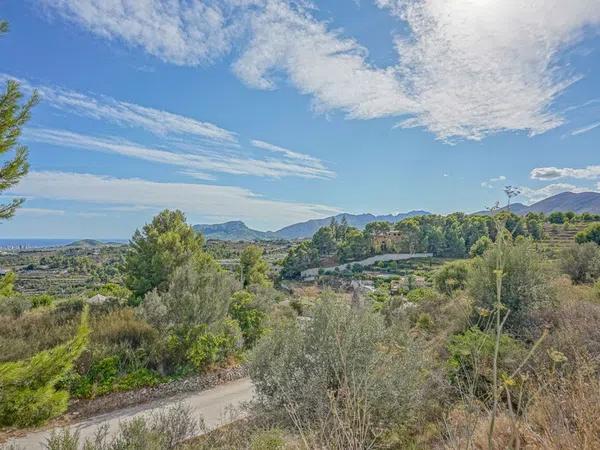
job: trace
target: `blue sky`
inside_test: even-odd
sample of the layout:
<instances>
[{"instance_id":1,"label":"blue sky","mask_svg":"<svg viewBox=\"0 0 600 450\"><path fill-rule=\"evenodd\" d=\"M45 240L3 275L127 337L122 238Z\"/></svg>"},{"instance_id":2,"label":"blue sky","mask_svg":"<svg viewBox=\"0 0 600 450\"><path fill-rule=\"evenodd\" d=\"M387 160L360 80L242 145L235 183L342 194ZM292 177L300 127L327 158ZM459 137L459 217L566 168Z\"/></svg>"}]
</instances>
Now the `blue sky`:
<instances>
[{"instance_id":1,"label":"blue sky","mask_svg":"<svg viewBox=\"0 0 600 450\"><path fill-rule=\"evenodd\" d=\"M600 0L525 2L518 0L373 0L322 2L271 0L124 0L116 3L99 0L31 0L0 3L1 16L10 22L11 32L0 39L0 75L21 80L24 91L39 90L42 99L21 139L30 149L31 173L5 197L24 196L28 200L13 220L0 224L3 237L127 237L162 208L181 208L193 224L240 219L258 229L276 229L294 222L343 212L393 213L419 208L439 213L479 210L502 199L505 184L519 185L524 193L517 199L527 204L561 191L600 191Z\"/></svg>"}]
</instances>

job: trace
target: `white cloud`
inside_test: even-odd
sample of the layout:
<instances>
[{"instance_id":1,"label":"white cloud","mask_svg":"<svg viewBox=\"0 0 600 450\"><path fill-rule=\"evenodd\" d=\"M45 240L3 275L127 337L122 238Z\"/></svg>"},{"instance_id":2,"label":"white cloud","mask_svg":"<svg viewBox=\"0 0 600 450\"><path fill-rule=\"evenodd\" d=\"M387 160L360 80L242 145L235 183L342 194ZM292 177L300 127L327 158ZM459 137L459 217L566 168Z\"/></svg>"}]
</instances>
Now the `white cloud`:
<instances>
[{"instance_id":1,"label":"white cloud","mask_svg":"<svg viewBox=\"0 0 600 450\"><path fill-rule=\"evenodd\" d=\"M135 178L118 178L89 174L45 171L47 172L31 172L10 193L41 199L62 200L111 205L115 207L144 208L178 208L189 214L193 214L214 221L241 219L254 226L265 228L277 228L291 223L338 213L338 209L322 205L269 200L241 187L180 183L164 183Z\"/></svg>"},{"instance_id":2,"label":"white cloud","mask_svg":"<svg viewBox=\"0 0 600 450\"><path fill-rule=\"evenodd\" d=\"M481 139L490 134L518 129L535 135L561 125L565 119L554 109L554 101L580 76L572 70L564 56L583 36L587 27L597 27L600 23L599 0L548 0L544 1L496 0L375 0L379 7L387 9L401 20L402 33L395 40L399 61L385 67L377 67L371 63L366 48L340 30L333 30L328 23L314 18L309 2L277 0L210 0L205 2L176 0L128 0L116 1L88 0L42 0L50 9L104 37L121 39L169 62L193 65L213 60L228 52L234 43L240 54L233 64L233 71L249 86L262 89L275 89L279 78L285 78L301 92L312 97L316 111L340 110L355 119L370 119L390 116L403 118L399 127L424 127L445 141L454 138Z\"/></svg>"},{"instance_id":3,"label":"white cloud","mask_svg":"<svg viewBox=\"0 0 600 450\"><path fill-rule=\"evenodd\" d=\"M307 178L331 178L335 174L327 169L285 160L262 160L250 158L239 154L227 154L223 152L216 152L204 151L200 148L195 147L199 153L191 153L177 152L145 147L125 140L114 138L103 138L79 134L63 130L35 128L26 130L25 138L34 141L86 150L113 153L133 158L181 167L185 168L189 172L199 172L206 171L239 175L248 175L278 178L292 176Z\"/></svg>"},{"instance_id":4,"label":"white cloud","mask_svg":"<svg viewBox=\"0 0 600 450\"><path fill-rule=\"evenodd\" d=\"M571 132L571 135L578 135L586 133L598 127L600 127L600 122L596 122L587 126L576 129Z\"/></svg>"},{"instance_id":5,"label":"white cloud","mask_svg":"<svg viewBox=\"0 0 600 450\"><path fill-rule=\"evenodd\" d=\"M216 2L168 0L121 0L117 1L97 0L40 0L40 4L59 14L64 18L82 26L101 37L121 40L130 45L141 47L147 52L165 61L183 65L198 64L211 61L229 51L236 24L228 17L229 13Z\"/></svg>"},{"instance_id":6,"label":"white cloud","mask_svg":"<svg viewBox=\"0 0 600 450\"><path fill-rule=\"evenodd\" d=\"M251 39L241 56L234 64L234 71L244 82L253 87L272 90L276 85L275 78L278 73L287 75L291 83L299 89L301 93L313 96L315 109L325 111L337 109L347 112L350 118L368 119L385 116L400 115L414 112L418 106L404 93L395 68L376 68L369 64L367 50L353 39L342 37L340 32L329 30L325 23L314 20L307 11L283 1L266 1L266 7L251 16Z\"/></svg>"},{"instance_id":7,"label":"white cloud","mask_svg":"<svg viewBox=\"0 0 600 450\"><path fill-rule=\"evenodd\" d=\"M500 181L505 181L507 178L503 175L499 175L501 176L491 178L488 180L481 182L481 186L485 188L491 189L494 188L495 183L499 182Z\"/></svg>"},{"instance_id":8,"label":"white cloud","mask_svg":"<svg viewBox=\"0 0 600 450\"><path fill-rule=\"evenodd\" d=\"M254 147L281 154L285 155L288 159L301 161L311 166L320 168L324 168L323 164L319 159L306 154L301 153L290 150L286 148L275 145L264 141L258 140L252 140L251 143Z\"/></svg>"},{"instance_id":9,"label":"white cloud","mask_svg":"<svg viewBox=\"0 0 600 450\"><path fill-rule=\"evenodd\" d=\"M593 165L582 168L566 168L548 167L534 168L530 173L531 179L550 180L565 178L588 179L596 179L600 178L600 165Z\"/></svg>"},{"instance_id":10,"label":"white cloud","mask_svg":"<svg viewBox=\"0 0 600 450\"><path fill-rule=\"evenodd\" d=\"M104 120L124 126L131 126L140 127L155 134L161 135L180 134L189 135L225 143L236 144L237 138L235 133L219 127L211 123L199 121L192 118L161 110L121 101L105 96L93 96L74 91L61 88L41 85L33 85L25 80L18 80L27 91L37 90L46 104L73 114ZM0 74L0 79L4 80L16 78L6 74Z\"/></svg>"},{"instance_id":11,"label":"white cloud","mask_svg":"<svg viewBox=\"0 0 600 450\"><path fill-rule=\"evenodd\" d=\"M567 2L560 0L533 1L511 0L411 0L377 0L378 5L389 9L407 24L411 32L409 36L399 37L396 42L402 70L411 96L423 110L414 117L402 122L402 126L424 126L441 138L461 137L473 139L480 139L492 133L508 130L523 130L533 134L542 133L561 124L564 118L551 110L553 102L577 77L558 62L562 50L576 42L585 26L600 23L600 11L597 0L575 0Z\"/></svg>"},{"instance_id":12,"label":"white cloud","mask_svg":"<svg viewBox=\"0 0 600 450\"><path fill-rule=\"evenodd\" d=\"M533 203L563 192L574 192L574 193L595 191L593 188L589 188L579 187L572 184L564 183L555 183L536 189L525 187L521 188L522 192L521 195L526 199L528 203Z\"/></svg>"}]
</instances>

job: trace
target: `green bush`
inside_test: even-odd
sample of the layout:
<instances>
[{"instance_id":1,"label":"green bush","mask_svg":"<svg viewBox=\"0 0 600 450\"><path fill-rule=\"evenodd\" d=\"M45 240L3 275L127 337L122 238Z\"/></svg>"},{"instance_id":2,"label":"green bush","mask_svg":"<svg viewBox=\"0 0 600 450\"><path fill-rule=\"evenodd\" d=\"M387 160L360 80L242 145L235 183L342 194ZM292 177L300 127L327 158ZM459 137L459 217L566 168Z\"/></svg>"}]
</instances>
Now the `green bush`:
<instances>
[{"instance_id":1,"label":"green bush","mask_svg":"<svg viewBox=\"0 0 600 450\"><path fill-rule=\"evenodd\" d=\"M492 374L493 359L495 346L495 339L493 335L482 331L478 328L472 327L463 333L453 336L448 343L448 351L449 355L448 364L451 379L464 393L471 392L483 399L489 394L493 379ZM500 379L505 379L514 371L525 357L526 351L522 343L503 333L500 338L498 365Z\"/></svg>"},{"instance_id":2,"label":"green bush","mask_svg":"<svg viewBox=\"0 0 600 450\"><path fill-rule=\"evenodd\" d=\"M582 244L588 242L592 242L596 244L600 245L600 223L597 223L590 225L584 230L576 234L576 243Z\"/></svg>"},{"instance_id":3,"label":"green bush","mask_svg":"<svg viewBox=\"0 0 600 450\"><path fill-rule=\"evenodd\" d=\"M450 295L455 291L464 289L466 285L469 269L469 262L460 260L454 261L445 264L434 274L434 284L436 289L443 294Z\"/></svg>"},{"instance_id":4,"label":"green bush","mask_svg":"<svg viewBox=\"0 0 600 450\"><path fill-rule=\"evenodd\" d=\"M0 298L0 316L9 316L16 319L20 317L27 311L32 307L31 301L24 297L11 297L7 298Z\"/></svg>"},{"instance_id":5,"label":"green bush","mask_svg":"<svg viewBox=\"0 0 600 450\"><path fill-rule=\"evenodd\" d=\"M41 295L37 295L30 297L32 308L35 308L49 306L53 304L55 300L54 296L47 294L39 294Z\"/></svg>"},{"instance_id":6,"label":"green bush","mask_svg":"<svg viewBox=\"0 0 600 450\"><path fill-rule=\"evenodd\" d=\"M266 318L266 312L260 308L257 304L255 295L247 291L238 291L232 296L232 300L229 309L229 314L231 318L237 321L239 325L244 338L244 345L247 347L252 347L265 331L264 323Z\"/></svg>"},{"instance_id":7,"label":"green bush","mask_svg":"<svg viewBox=\"0 0 600 450\"><path fill-rule=\"evenodd\" d=\"M49 350L38 353L28 360L0 364L0 425L11 426L27 426L36 425L65 411L69 396L67 391L55 389L56 383L71 370L74 362L84 350L88 341L88 312L86 308L82 315L79 329L75 337L67 343Z\"/></svg>"},{"instance_id":8,"label":"green bush","mask_svg":"<svg viewBox=\"0 0 600 450\"><path fill-rule=\"evenodd\" d=\"M507 330L519 332L526 332L531 329L531 313L544 306L551 305L555 300L555 292L550 282L552 275L549 266L529 239L519 238L513 243L507 239L493 245L484 255L473 260L468 280L468 289L477 306L490 310L494 309L497 300L496 291L496 267L499 260L503 262L502 290L502 302L510 311L506 324Z\"/></svg>"},{"instance_id":9,"label":"green bush","mask_svg":"<svg viewBox=\"0 0 600 450\"><path fill-rule=\"evenodd\" d=\"M226 319L220 324L214 327L214 331L208 331L200 335L191 345L187 353L187 357L197 370L203 370L223 361L227 358L236 354L241 345L241 333L238 323L230 319Z\"/></svg>"},{"instance_id":10,"label":"green bush","mask_svg":"<svg viewBox=\"0 0 600 450\"><path fill-rule=\"evenodd\" d=\"M429 300L436 299L439 295L433 289L429 288L415 288L408 292L406 295L407 300L413 303L418 303L425 300Z\"/></svg>"},{"instance_id":11,"label":"green bush","mask_svg":"<svg viewBox=\"0 0 600 450\"><path fill-rule=\"evenodd\" d=\"M471 247L469 253L471 257L481 256L492 246L493 242L488 236L481 236Z\"/></svg>"},{"instance_id":12,"label":"green bush","mask_svg":"<svg viewBox=\"0 0 600 450\"><path fill-rule=\"evenodd\" d=\"M336 299L325 297L314 306L312 319L300 324L296 321L283 322L260 340L251 357L250 373L256 388L257 408L268 417L309 434L316 433L318 440L314 448L332 448L334 438L347 433L337 448L360 448L380 436L382 428L393 427L414 419L418 409L424 403L423 390L426 373L423 353L408 336L388 333L380 315L367 309L355 310Z\"/></svg>"},{"instance_id":13,"label":"green bush","mask_svg":"<svg viewBox=\"0 0 600 450\"><path fill-rule=\"evenodd\" d=\"M270 430L260 431L253 434L251 438L250 446L250 450L284 450L286 447L286 442L282 431L277 429L272 429Z\"/></svg>"},{"instance_id":14,"label":"green bush","mask_svg":"<svg viewBox=\"0 0 600 450\"><path fill-rule=\"evenodd\" d=\"M592 282L600 277L600 246L592 242L587 242L582 244L574 244L564 249L561 253L559 263L562 272L570 276L574 283L585 283Z\"/></svg>"}]
</instances>

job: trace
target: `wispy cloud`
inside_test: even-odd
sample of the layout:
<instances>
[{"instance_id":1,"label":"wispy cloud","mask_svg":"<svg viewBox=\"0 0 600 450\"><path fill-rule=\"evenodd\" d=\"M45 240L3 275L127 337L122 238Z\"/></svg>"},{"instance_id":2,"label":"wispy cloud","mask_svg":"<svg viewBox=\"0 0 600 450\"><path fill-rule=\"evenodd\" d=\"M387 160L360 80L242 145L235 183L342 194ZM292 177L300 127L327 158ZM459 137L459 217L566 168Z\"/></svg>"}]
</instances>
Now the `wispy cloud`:
<instances>
[{"instance_id":1,"label":"wispy cloud","mask_svg":"<svg viewBox=\"0 0 600 450\"><path fill-rule=\"evenodd\" d=\"M94 33L104 38L120 40L130 45L140 47L149 53L165 61L181 65L193 65L209 62L229 51L233 34L238 25L230 19L231 8L227 8L228 1L219 2L143 0L126 0L116 1L94 0L40 0L39 4L51 12L55 12L64 18L84 26Z\"/></svg>"},{"instance_id":2,"label":"wispy cloud","mask_svg":"<svg viewBox=\"0 0 600 450\"><path fill-rule=\"evenodd\" d=\"M341 110L350 118L367 119L391 116L402 118L399 127L423 127L446 141L454 138L481 139L493 133L518 130L537 135L560 125L566 120L554 107L555 100L580 76L572 72L562 56L584 35L583 29L600 25L600 10L596 0L525 2L521 0L457 1L427 0L376 0L377 5L400 19L403 31L395 40L399 61L380 68L371 63L366 48L340 30L332 30L328 22L316 19L308 3L279 0L208 0L204 2L168 2L154 0L107 2L96 0L42 0L48 9L100 36L124 41L168 62L192 65L209 63L236 48L241 52L233 64L233 70L246 85L261 89L275 89L281 74L302 93L312 96L316 111Z\"/></svg>"},{"instance_id":3,"label":"wispy cloud","mask_svg":"<svg viewBox=\"0 0 600 450\"><path fill-rule=\"evenodd\" d=\"M29 140L84 150L97 151L116 154L137 159L176 166L184 168L188 174L206 171L220 173L278 178L292 176L306 178L331 178L334 174L327 169L285 160L263 160L250 158L240 154L227 154L223 152L204 151L198 147L198 153L186 153L146 147L123 139L108 137L99 137L80 134L63 130L39 128L26 129L25 138Z\"/></svg>"},{"instance_id":4,"label":"wispy cloud","mask_svg":"<svg viewBox=\"0 0 600 450\"><path fill-rule=\"evenodd\" d=\"M592 166L588 166L584 168L570 168L566 167L562 168L554 167L545 167L535 168L530 172L530 176L532 179L547 180L553 180L563 178L588 179L596 179L600 178L600 165L594 165Z\"/></svg>"},{"instance_id":5,"label":"wispy cloud","mask_svg":"<svg viewBox=\"0 0 600 450\"><path fill-rule=\"evenodd\" d=\"M507 178L503 175L499 175L501 176L491 178L485 181L481 182L481 186L485 188L491 189L494 188L495 184L500 181L505 181Z\"/></svg>"},{"instance_id":6,"label":"wispy cloud","mask_svg":"<svg viewBox=\"0 0 600 450\"><path fill-rule=\"evenodd\" d=\"M64 200L131 208L178 208L187 213L201 216L207 220L222 221L220 220L242 219L255 226L263 228L277 228L293 222L331 215L340 212L337 208L316 204L279 201L266 199L251 191L240 187L182 183L165 183L135 178L117 178L106 176L78 173L45 171L47 172L30 172L11 193L41 199Z\"/></svg>"},{"instance_id":7,"label":"wispy cloud","mask_svg":"<svg viewBox=\"0 0 600 450\"><path fill-rule=\"evenodd\" d=\"M598 122L573 130L570 135L578 135L586 133L598 127L600 127L600 122Z\"/></svg>"},{"instance_id":8,"label":"wispy cloud","mask_svg":"<svg viewBox=\"0 0 600 450\"><path fill-rule=\"evenodd\" d=\"M263 141L259 140L252 140L251 143L254 147L258 148L283 155L289 159L294 160L302 161L302 162L313 166L319 168L324 168L322 161L319 159L306 154L301 153Z\"/></svg>"},{"instance_id":9,"label":"wispy cloud","mask_svg":"<svg viewBox=\"0 0 600 450\"><path fill-rule=\"evenodd\" d=\"M22 215L43 216L65 216L65 210L42 208L24 207L17 209L16 215Z\"/></svg>"},{"instance_id":10,"label":"wispy cloud","mask_svg":"<svg viewBox=\"0 0 600 450\"><path fill-rule=\"evenodd\" d=\"M95 96L57 87L31 84L28 80L19 80L24 88L30 91L36 89L46 104L69 113L98 119L128 127L140 127L152 133L163 136L170 135L187 135L215 141L220 143L237 144L237 138L235 133L208 122L199 121L195 119L158 109L151 108L132 103L120 101L106 96ZM17 79L6 74L0 74L0 79Z\"/></svg>"}]
</instances>

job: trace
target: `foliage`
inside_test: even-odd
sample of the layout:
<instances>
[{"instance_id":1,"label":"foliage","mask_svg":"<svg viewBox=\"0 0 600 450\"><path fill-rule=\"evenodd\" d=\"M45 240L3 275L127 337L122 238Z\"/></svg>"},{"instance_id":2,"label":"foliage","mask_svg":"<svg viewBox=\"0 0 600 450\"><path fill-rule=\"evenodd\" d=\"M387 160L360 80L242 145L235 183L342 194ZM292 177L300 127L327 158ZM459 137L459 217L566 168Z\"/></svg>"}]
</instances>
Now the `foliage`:
<instances>
[{"instance_id":1,"label":"foliage","mask_svg":"<svg viewBox=\"0 0 600 450\"><path fill-rule=\"evenodd\" d=\"M244 338L244 345L251 348L265 332L266 313L265 308L256 301L256 295L247 291L238 291L232 296L232 300L229 309L229 314L231 318L237 321L239 325Z\"/></svg>"},{"instance_id":2,"label":"foliage","mask_svg":"<svg viewBox=\"0 0 600 450\"><path fill-rule=\"evenodd\" d=\"M453 336L448 343L448 364L452 380L459 385L466 392L470 390L480 398L485 398L492 384L493 370L493 362L495 347L494 337L492 333L485 332L476 327L472 327L461 334ZM507 377L516 369L526 353L523 345L507 334L502 334L500 338L499 353L499 371L500 377Z\"/></svg>"},{"instance_id":3,"label":"foliage","mask_svg":"<svg viewBox=\"0 0 600 450\"><path fill-rule=\"evenodd\" d=\"M16 319L20 317L27 311L32 307L31 301L25 297L15 296L16 297L4 298L0 298L0 315L9 316Z\"/></svg>"},{"instance_id":4,"label":"foliage","mask_svg":"<svg viewBox=\"0 0 600 450\"><path fill-rule=\"evenodd\" d=\"M256 284L263 286L269 286L272 284L269 279L268 275L269 269L267 262L263 258L263 249L256 245L248 245L242 252L240 256L240 262L241 278L243 281L243 287L248 287L249 285Z\"/></svg>"},{"instance_id":5,"label":"foliage","mask_svg":"<svg viewBox=\"0 0 600 450\"><path fill-rule=\"evenodd\" d=\"M8 79L4 92L0 94L0 155L15 150L15 156L4 162L0 168L0 193L15 186L29 170L27 148L17 143L22 129L30 118L31 109L38 101L38 96L35 92L30 99L22 103L23 96L16 81ZM19 206L23 203L24 199L16 199L9 203L0 205L0 219L8 219L12 217ZM7 27L3 25L0 34L7 31Z\"/></svg>"},{"instance_id":6,"label":"foliage","mask_svg":"<svg viewBox=\"0 0 600 450\"><path fill-rule=\"evenodd\" d=\"M293 427L300 432L305 443L317 438L314 448L366 448L377 439L377 428L406 422L415 417L420 402L416 401L423 386L424 365L422 355L407 335L388 335L379 315L366 310L354 311L334 298L323 298L315 307L311 320L301 325L294 321L282 323L270 334L261 339L253 354L250 370L251 376L255 384L260 411Z\"/></svg>"},{"instance_id":7,"label":"foliage","mask_svg":"<svg viewBox=\"0 0 600 450\"><path fill-rule=\"evenodd\" d=\"M472 257L482 256L493 244L492 240L487 236L482 236L470 247L469 254Z\"/></svg>"},{"instance_id":8,"label":"foliage","mask_svg":"<svg viewBox=\"0 0 600 450\"><path fill-rule=\"evenodd\" d=\"M132 293L129 289L119 284L115 283L106 283L98 289L95 293L111 298L114 298L122 301L127 300L131 297Z\"/></svg>"},{"instance_id":9,"label":"foliage","mask_svg":"<svg viewBox=\"0 0 600 450\"><path fill-rule=\"evenodd\" d=\"M198 336L191 345L187 353L187 357L197 370L203 370L216 364L235 354L241 346L242 336L239 326L236 322L230 319L225 319L224 321Z\"/></svg>"},{"instance_id":10,"label":"foliage","mask_svg":"<svg viewBox=\"0 0 600 450\"><path fill-rule=\"evenodd\" d=\"M32 308L35 308L49 306L53 304L55 300L54 296L47 294L41 294L39 295L35 295L31 297L30 298Z\"/></svg>"},{"instance_id":11,"label":"foliage","mask_svg":"<svg viewBox=\"0 0 600 450\"><path fill-rule=\"evenodd\" d=\"M15 272L9 271L3 275L0 279L0 299L13 296L15 294L14 285L16 281L17 277Z\"/></svg>"},{"instance_id":12,"label":"foliage","mask_svg":"<svg viewBox=\"0 0 600 450\"><path fill-rule=\"evenodd\" d=\"M163 330L177 326L194 326L200 324L210 324L223 319L227 315L232 294L238 289L238 283L229 273L222 270L213 264L205 264L204 259L198 260L192 259L176 269L171 278L166 291L162 292L155 290L147 294L141 306L141 311L146 320L159 329Z\"/></svg>"},{"instance_id":13,"label":"foliage","mask_svg":"<svg viewBox=\"0 0 600 450\"><path fill-rule=\"evenodd\" d=\"M0 425L6 425L29 426L38 424L63 412L67 408L68 395L67 391L55 389L56 383L70 371L74 362L84 350L88 341L88 313L87 309L82 313L80 326L75 337L67 343L49 350L38 353L28 360L4 363L0 364Z\"/></svg>"},{"instance_id":14,"label":"foliage","mask_svg":"<svg viewBox=\"0 0 600 450\"><path fill-rule=\"evenodd\" d=\"M409 302L414 303L418 303L424 300L434 299L438 297L433 289L429 288L419 287L421 288L415 288L411 290L406 294L406 298Z\"/></svg>"},{"instance_id":15,"label":"foliage","mask_svg":"<svg viewBox=\"0 0 600 450\"><path fill-rule=\"evenodd\" d=\"M435 287L438 291L447 295L451 295L455 291L464 289L466 285L469 268L469 263L466 261L462 261L453 261L445 264L434 274L434 283Z\"/></svg>"},{"instance_id":16,"label":"foliage","mask_svg":"<svg viewBox=\"0 0 600 450\"><path fill-rule=\"evenodd\" d=\"M514 243L509 239L504 239L501 243L497 242L484 255L473 260L468 280L468 289L477 306L490 310L494 310L497 300L496 296L497 292L496 275L498 261L502 261L503 268L502 283L502 302L510 311L506 324L507 329L514 331L523 331L527 325L531 312L545 305L550 305L555 299L553 290L550 282L551 274L547 265L530 240L526 239L517 239Z\"/></svg>"},{"instance_id":17,"label":"foliage","mask_svg":"<svg viewBox=\"0 0 600 450\"><path fill-rule=\"evenodd\" d=\"M570 276L574 283L586 283L594 281L600 277L600 246L592 242L588 242L581 244L574 244L562 250L559 261L562 272Z\"/></svg>"},{"instance_id":18,"label":"foliage","mask_svg":"<svg viewBox=\"0 0 600 450\"><path fill-rule=\"evenodd\" d=\"M283 261L283 265L281 273L282 277L290 279L298 278L302 270L316 266L319 261L319 255L318 250L313 247L310 241L305 241L291 248Z\"/></svg>"},{"instance_id":19,"label":"foliage","mask_svg":"<svg viewBox=\"0 0 600 450\"><path fill-rule=\"evenodd\" d=\"M114 436L110 436L106 427L101 425L94 437L83 442L82 443L78 431L72 432L67 428L52 433L45 446L49 450L76 450L80 448L84 450L174 450L197 433L199 426L198 421L193 418L189 408L181 403L169 408L157 410L148 417L137 417L129 421L119 423L119 431Z\"/></svg>"},{"instance_id":20,"label":"foliage","mask_svg":"<svg viewBox=\"0 0 600 450\"><path fill-rule=\"evenodd\" d=\"M330 258L334 256L339 263L358 260L383 252L414 253L431 253L435 256L443 257L464 258L472 250L474 256L483 254L495 238L497 231L496 219L490 216L466 215L459 212L445 216L437 215L427 215L408 218L393 225L385 222L376 222L367 225L364 231L332 222L329 226L319 229L310 241L305 241L291 249L283 262L282 277L287 278L297 278L302 270L318 266L321 258ZM540 216L530 215L527 219L508 212L498 213L498 219L505 223L514 238L521 236L528 236L541 240L544 218ZM380 240L385 239L385 246Z\"/></svg>"},{"instance_id":21,"label":"foliage","mask_svg":"<svg viewBox=\"0 0 600 450\"><path fill-rule=\"evenodd\" d=\"M588 242L592 242L596 244L600 245L600 223L596 223L590 225L584 230L576 234L576 242L580 244Z\"/></svg>"},{"instance_id":22,"label":"foliage","mask_svg":"<svg viewBox=\"0 0 600 450\"><path fill-rule=\"evenodd\" d=\"M213 263L212 258L203 252L203 238L191 226L186 223L184 214L180 211L164 210L153 218L152 222L144 226L142 230L136 230L131 240L124 264L125 280L126 287L131 290L136 298L141 299L147 292L157 289L161 292L167 288L169 279L176 269L191 259L202 260L204 264L209 265Z\"/></svg>"}]
</instances>

